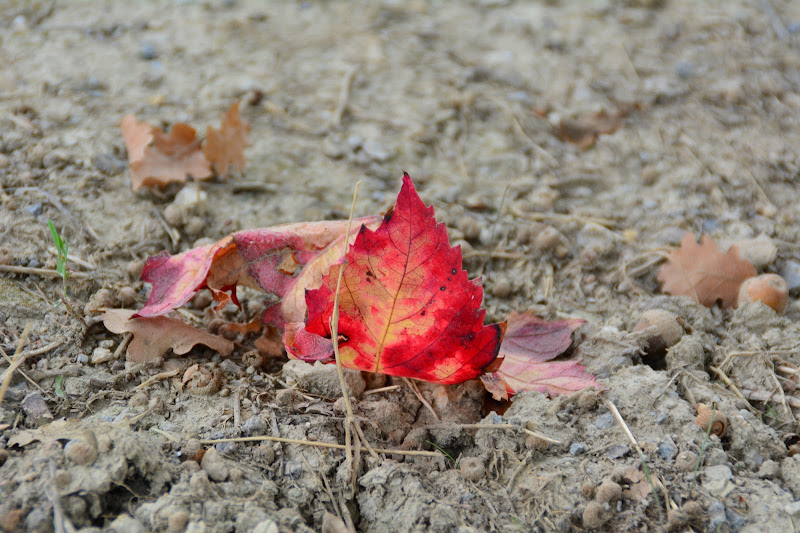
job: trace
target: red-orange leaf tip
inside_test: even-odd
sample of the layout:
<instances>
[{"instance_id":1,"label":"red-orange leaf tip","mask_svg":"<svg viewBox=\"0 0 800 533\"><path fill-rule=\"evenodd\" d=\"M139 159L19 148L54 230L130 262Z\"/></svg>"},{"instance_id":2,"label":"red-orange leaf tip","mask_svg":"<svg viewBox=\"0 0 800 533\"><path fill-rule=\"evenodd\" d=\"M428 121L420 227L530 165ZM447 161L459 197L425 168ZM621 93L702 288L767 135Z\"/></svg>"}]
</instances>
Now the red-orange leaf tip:
<instances>
[{"instance_id":1,"label":"red-orange leaf tip","mask_svg":"<svg viewBox=\"0 0 800 533\"><path fill-rule=\"evenodd\" d=\"M451 247L444 224L437 224L432 207L426 207L416 191L409 175L405 172L402 187L395 206L375 231L363 226L340 265L335 265L323 278L321 287L305 293L309 313L306 328L308 332L327 338L331 336L330 324L339 269L345 268L339 298L339 342L342 364L349 368L417 379L444 384L454 384L478 377L496 359L505 328L505 323L483 326L485 311L480 308L483 294L480 280L470 280L463 267L460 247Z\"/></svg>"}]
</instances>

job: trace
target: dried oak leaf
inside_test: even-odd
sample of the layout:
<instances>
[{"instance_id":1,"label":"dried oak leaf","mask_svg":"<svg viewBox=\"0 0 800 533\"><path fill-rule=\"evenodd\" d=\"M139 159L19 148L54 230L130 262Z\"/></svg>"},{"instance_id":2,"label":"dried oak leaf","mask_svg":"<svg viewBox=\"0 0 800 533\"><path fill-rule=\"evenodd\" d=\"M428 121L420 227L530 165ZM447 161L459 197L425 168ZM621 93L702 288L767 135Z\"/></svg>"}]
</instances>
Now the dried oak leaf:
<instances>
[{"instance_id":1,"label":"dried oak leaf","mask_svg":"<svg viewBox=\"0 0 800 533\"><path fill-rule=\"evenodd\" d=\"M198 330L179 320L161 316L132 318L135 312L127 309L112 309L105 312L101 317L106 328L115 333L133 333L133 338L128 346L126 355L128 361L141 362L149 361L162 356L171 348L176 355L185 354L197 344L203 344L215 350L223 355L229 355L232 351L234 346L233 342L218 336Z\"/></svg>"},{"instance_id":2,"label":"dried oak leaf","mask_svg":"<svg viewBox=\"0 0 800 533\"><path fill-rule=\"evenodd\" d=\"M662 265L656 277L662 285L661 289L665 294L690 296L706 307L711 307L719 300L723 309L736 306L740 287L743 281L757 274L755 267L749 262L741 258L737 246L732 246L724 253L720 252L715 242L708 234L704 234L699 245L693 233L687 233L682 240L680 247L671 251L667 257L667 262Z\"/></svg>"},{"instance_id":3,"label":"dried oak leaf","mask_svg":"<svg viewBox=\"0 0 800 533\"><path fill-rule=\"evenodd\" d=\"M363 226L340 264L334 265L323 278L320 288L306 292L308 318L305 325L293 330L294 338L284 337L288 352L301 359L318 359L319 353L307 354L309 344L330 354L332 345L330 323L333 312L339 270L344 269L339 301L339 347L342 364L353 369L419 379L442 384L455 384L477 377L495 360L505 328L505 323L483 326L485 311L481 309L482 287L479 280L468 280L467 272L463 270L460 247L450 247L445 226L436 222L432 207L426 207L416 192L410 177L405 173L396 205L375 231Z\"/></svg>"},{"instance_id":4,"label":"dried oak leaf","mask_svg":"<svg viewBox=\"0 0 800 533\"><path fill-rule=\"evenodd\" d=\"M239 102L235 102L222 117L220 130L216 130L208 125L205 142L203 144L203 152L207 161L211 163L218 176L228 176L229 166L241 172L244 168L245 162L244 149L248 141L249 125L241 119L239 111Z\"/></svg>"},{"instance_id":5,"label":"dried oak leaf","mask_svg":"<svg viewBox=\"0 0 800 533\"><path fill-rule=\"evenodd\" d=\"M584 367L575 361L559 361L555 362L549 361L564 352L572 343L572 333L586 321L579 319L570 319L558 321L548 321L540 318L529 312L518 314L513 312L507 319L508 327L500 348L498 357L502 357L502 363L497 371L484 374L481 379L488 391L498 400L507 400L509 395L528 390L535 390L552 396L569 393L591 387L601 388L596 382L594 376L585 371Z\"/></svg>"},{"instance_id":6,"label":"dried oak leaf","mask_svg":"<svg viewBox=\"0 0 800 533\"><path fill-rule=\"evenodd\" d=\"M234 233L213 244L199 247L171 257L166 251L147 259L142 272L142 280L153 285L147 304L135 316L150 317L163 315L183 305L200 289L209 288L217 302L236 301L236 286L243 285L274 295L281 299L281 303L267 310L264 321L282 328L288 318L292 322L305 318L304 289L318 287L321 282L322 273L315 277L306 272L308 263L319 258L327 267L340 258L341 254L332 259L326 256L332 242L340 242L347 230L347 221L324 221L317 222L288 224ZM359 223L374 225L380 223L381 216L358 218Z\"/></svg>"},{"instance_id":7,"label":"dried oak leaf","mask_svg":"<svg viewBox=\"0 0 800 533\"><path fill-rule=\"evenodd\" d=\"M212 177L210 166L203 153L193 127L182 123L175 124L167 136L161 129L137 121L134 115L126 115L121 121L120 126L128 151L129 164L131 171L131 184L134 191L146 186L164 187L173 182L185 183L188 175L198 180Z\"/></svg>"},{"instance_id":8,"label":"dried oak leaf","mask_svg":"<svg viewBox=\"0 0 800 533\"><path fill-rule=\"evenodd\" d=\"M557 131L557 136L563 141L572 143L577 145L581 150L585 150L594 145L600 134L611 134L618 130L623 124L628 112L627 110L620 110L610 113L604 110L601 110L578 120L561 119Z\"/></svg>"}]
</instances>

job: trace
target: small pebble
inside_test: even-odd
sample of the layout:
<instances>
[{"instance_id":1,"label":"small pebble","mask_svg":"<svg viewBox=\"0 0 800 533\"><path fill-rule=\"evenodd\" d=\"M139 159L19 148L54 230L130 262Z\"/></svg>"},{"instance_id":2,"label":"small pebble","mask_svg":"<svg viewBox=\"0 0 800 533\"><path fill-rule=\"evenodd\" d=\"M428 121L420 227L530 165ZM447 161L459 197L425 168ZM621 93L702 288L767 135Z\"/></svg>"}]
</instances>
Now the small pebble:
<instances>
[{"instance_id":1,"label":"small pebble","mask_svg":"<svg viewBox=\"0 0 800 533\"><path fill-rule=\"evenodd\" d=\"M477 482L485 477L485 467L482 461L476 457L463 458L459 463L461 472L464 478L470 481Z\"/></svg>"},{"instance_id":2,"label":"small pebble","mask_svg":"<svg viewBox=\"0 0 800 533\"><path fill-rule=\"evenodd\" d=\"M128 286L120 288L117 292L117 299L120 305L125 308L128 308L132 306L136 303L136 291L131 287Z\"/></svg>"},{"instance_id":3,"label":"small pebble","mask_svg":"<svg viewBox=\"0 0 800 533\"><path fill-rule=\"evenodd\" d=\"M179 510L169 514L168 519L168 531L171 533L180 533L184 531L190 519L190 515L184 510Z\"/></svg>"},{"instance_id":4,"label":"small pebble","mask_svg":"<svg viewBox=\"0 0 800 533\"><path fill-rule=\"evenodd\" d=\"M578 455L582 453L586 450L586 444L581 442L574 442L570 445L569 450L570 454L574 455Z\"/></svg>"},{"instance_id":5,"label":"small pebble","mask_svg":"<svg viewBox=\"0 0 800 533\"><path fill-rule=\"evenodd\" d=\"M210 479L219 482L225 481L229 474L229 470L225 463L224 459L220 455L215 448L209 448L203 456L201 463L201 467L208 475Z\"/></svg>"},{"instance_id":6,"label":"small pebble","mask_svg":"<svg viewBox=\"0 0 800 533\"><path fill-rule=\"evenodd\" d=\"M24 210L33 216L37 217L43 213L43 207L42 203L35 203L25 207Z\"/></svg>"},{"instance_id":7,"label":"small pebble","mask_svg":"<svg viewBox=\"0 0 800 533\"><path fill-rule=\"evenodd\" d=\"M614 418L612 413L608 412L598 416L594 423L597 429L601 430L605 430L610 428L614 426L615 422Z\"/></svg>"},{"instance_id":8,"label":"small pebble","mask_svg":"<svg viewBox=\"0 0 800 533\"><path fill-rule=\"evenodd\" d=\"M271 445L266 443L263 443L254 449L253 454L256 459L268 465L272 464L275 459L275 453Z\"/></svg>"},{"instance_id":9,"label":"small pebble","mask_svg":"<svg viewBox=\"0 0 800 533\"><path fill-rule=\"evenodd\" d=\"M89 358L86 354L82 353L79 353L77 357L77 362L83 364L85 364L89 362Z\"/></svg>"},{"instance_id":10,"label":"small pebble","mask_svg":"<svg viewBox=\"0 0 800 533\"><path fill-rule=\"evenodd\" d=\"M95 168L107 176L114 176L123 172L127 166L125 162L110 153L102 153L104 154L99 154L93 157L92 162Z\"/></svg>"},{"instance_id":11,"label":"small pebble","mask_svg":"<svg viewBox=\"0 0 800 533\"><path fill-rule=\"evenodd\" d=\"M761 465L758 471L758 476L762 478L771 479L778 477L780 469L780 467L778 463L772 460L765 460Z\"/></svg>"},{"instance_id":12,"label":"small pebble","mask_svg":"<svg viewBox=\"0 0 800 533\"><path fill-rule=\"evenodd\" d=\"M601 503L593 501L588 503L582 514L583 525L588 529L594 529L602 527L607 520L606 513Z\"/></svg>"},{"instance_id":13,"label":"small pebble","mask_svg":"<svg viewBox=\"0 0 800 533\"><path fill-rule=\"evenodd\" d=\"M139 56L141 59L149 61L154 59L157 57L157 53L155 49L152 45L146 45L148 44L142 46L139 50Z\"/></svg>"},{"instance_id":14,"label":"small pebble","mask_svg":"<svg viewBox=\"0 0 800 533\"><path fill-rule=\"evenodd\" d=\"M101 364L113 360L113 352L107 348L99 347L93 351L91 358L91 364Z\"/></svg>"},{"instance_id":15,"label":"small pebble","mask_svg":"<svg viewBox=\"0 0 800 533\"><path fill-rule=\"evenodd\" d=\"M98 456L97 442L94 433L89 430L85 430L81 437L72 440L64 447L64 452L68 459L79 465L90 465L94 463Z\"/></svg>"},{"instance_id":16,"label":"small pebble","mask_svg":"<svg viewBox=\"0 0 800 533\"><path fill-rule=\"evenodd\" d=\"M202 449L202 446L199 440L194 438L188 440L181 448L181 453L183 458L188 459L194 459L199 454Z\"/></svg>"},{"instance_id":17,"label":"small pebble","mask_svg":"<svg viewBox=\"0 0 800 533\"><path fill-rule=\"evenodd\" d=\"M682 472L689 472L694 471L697 465L697 454L694 452L686 450L678 454L675 460L675 465L676 469Z\"/></svg>"},{"instance_id":18,"label":"small pebble","mask_svg":"<svg viewBox=\"0 0 800 533\"><path fill-rule=\"evenodd\" d=\"M144 262L139 260L133 260L127 264L126 268L126 272L130 280L138 280L141 275L143 268Z\"/></svg>"},{"instance_id":19,"label":"small pebble","mask_svg":"<svg viewBox=\"0 0 800 533\"><path fill-rule=\"evenodd\" d=\"M627 455L630 450L627 445L615 445L608 449L606 456L611 459L619 459Z\"/></svg>"},{"instance_id":20,"label":"small pebble","mask_svg":"<svg viewBox=\"0 0 800 533\"><path fill-rule=\"evenodd\" d=\"M683 504L682 509L691 517L697 517L702 516L704 510L702 504L694 500L690 500Z\"/></svg>"},{"instance_id":21,"label":"small pebble","mask_svg":"<svg viewBox=\"0 0 800 533\"><path fill-rule=\"evenodd\" d=\"M617 500L621 498L622 492L621 486L613 481L607 479L603 481L599 487L595 491L595 500L601 503L609 503Z\"/></svg>"},{"instance_id":22,"label":"small pebble","mask_svg":"<svg viewBox=\"0 0 800 533\"><path fill-rule=\"evenodd\" d=\"M659 453L663 459L668 460L672 459L677 455L678 451L677 447L674 443L671 438L668 438L663 441L659 447Z\"/></svg>"},{"instance_id":23,"label":"small pebble","mask_svg":"<svg viewBox=\"0 0 800 533\"><path fill-rule=\"evenodd\" d=\"M492 293L495 297L500 298L506 298L510 295L512 291L512 287L510 281L504 277L500 277L494 281L492 288Z\"/></svg>"}]
</instances>

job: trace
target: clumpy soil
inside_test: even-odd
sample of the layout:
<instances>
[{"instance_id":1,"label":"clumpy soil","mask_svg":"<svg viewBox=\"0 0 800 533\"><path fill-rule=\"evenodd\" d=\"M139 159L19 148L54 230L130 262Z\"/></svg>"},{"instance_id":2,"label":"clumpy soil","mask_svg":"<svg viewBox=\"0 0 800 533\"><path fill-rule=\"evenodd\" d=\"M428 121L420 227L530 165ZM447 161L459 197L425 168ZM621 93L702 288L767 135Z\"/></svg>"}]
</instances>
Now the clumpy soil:
<instances>
[{"instance_id":1,"label":"clumpy soil","mask_svg":"<svg viewBox=\"0 0 800 533\"><path fill-rule=\"evenodd\" d=\"M797 373L800 366L800 271L798 178L800 135L800 4L782 1L698 3L687 0L566 2L314 2L200 1L122 2L11 0L0 8L0 264L28 269L24 273L0 272L0 346L10 358L29 324L25 361L12 376L0 410L0 529L7 531L458 531L791 531L800 518ZM203 444L205 440L260 435L342 444L344 415L332 367L314 367L252 353L252 337L239 337L236 351L228 359L202 348L145 364L126 363L122 336L104 330L95 308L143 306L150 288L138 280L143 259L165 249L174 253L242 229L296 221L346 218L355 181L362 180L356 216L384 211L396 195L404 169L465 253L465 268L483 279L488 320L501 320L510 312L531 309L544 316L584 318L569 356L583 361L605 389L551 399L534 392L518 394L506 411L488 404L476 382L447 388L418 384L419 396L404 381L349 374L356 414L371 445L394 450L443 450L439 458L362 451L354 483L340 449L264 441ZM246 170L226 180L187 185L207 193L198 203L176 195L182 187L133 192L118 121L128 112L156 126L188 121L203 133L236 99L252 129ZM782 273L792 290L783 316L757 303L727 311L660 294L655 275L665 247L678 243L686 231L709 233L720 242L743 242L759 236L770 246L756 258L761 271ZM599 110L626 115L623 125L584 150L557 137L559 122L590 117ZM654 350L634 330L645 310L664 309L678 318L681 328L668 351ZM70 245L69 313L62 301L62 280L33 271L57 266L48 223L51 219ZM709 435L694 422L699 402L728 418L725 436ZM225 321L247 321L263 310L259 295L245 292L243 307L220 312ZM199 294L179 317L201 323L213 315L208 294ZM616 406L641 451L627 437L608 400ZM183 373L196 363L200 378L183 383Z\"/></svg>"}]
</instances>

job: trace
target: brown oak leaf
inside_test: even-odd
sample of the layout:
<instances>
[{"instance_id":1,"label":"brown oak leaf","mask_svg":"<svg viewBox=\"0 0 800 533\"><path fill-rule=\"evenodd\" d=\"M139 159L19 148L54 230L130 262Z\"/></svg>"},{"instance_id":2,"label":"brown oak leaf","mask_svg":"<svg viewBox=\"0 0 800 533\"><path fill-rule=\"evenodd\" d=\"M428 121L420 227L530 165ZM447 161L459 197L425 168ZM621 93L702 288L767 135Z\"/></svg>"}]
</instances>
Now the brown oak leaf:
<instances>
[{"instance_id":1,"label":"brown oak leaf","mask_svg":"<svg viewBox=\"0 0 800 533\"><path fill-rule=\"evenodd\" d=\"M126 115L121 121L120 126L128 151L132 189L136 191L145 186L163 187L173 182L185 183L188 175L198 180L212 177L211 168L202 151L194 128L184 123L175 124L167 135L161 129L137 121L134 115Z\"/></svg>"},{"instance_id":2,"label":"brown oak leaf","mask_svg":"<svg viewBox=\"0 0 800 533\"><path fill-rule=\"evenodd\" d=\"M135 311L123 309L109 309L101 317L106 328L115 333L133 332L133 338L127 349L127 360L137 362L146 362L162 356L171 348L175 354L181 355L186 353L197 344L203 344L215 350L223 355L228 355L233 351L234 343L219 336L198 330L182 321L162 316L131 318Z\"/></svg>"},{"instance_id":3,"label":"brown oak leaf","mask_svg":"<svg viewBox=\"0 0 800 533\"><path fill-rule=\"evenodd\" d=\"M623 124L625 118L628 114L628 110L619 110L610 113L604 110L601 110L578 120L564 119L560 121L556 134L563 141L569 142L577 145L581 150L585 150L594 145L600 134L611 134L618 130Z\"/></svg>"},{"instance_id":4,"label":"brown oak leaf","mask_svg":"<svg viewBox=\"0 0 800 533\"><path fill-rule=\"evenodd\" d=\"M202 148L205 157L213 166L218 176L227 176L229 167L233 167L236 171L242 171L245 165L244 149L248 141L249 125L241 119L239 112L239 101L231 105L226 114L222 116L220 129L216 130L210 126L207 129L206 138Z\"/></svg>"},{"instance_id":5,"label":"brown oak leaf","mask_svg":"<svg viewBox=\"0 0 800 533\"><path fill-rule=\"evenodd\" d=\"M723 309L736 306L740 287L743 281L757 274L755 267L749 262L741 258L737 246L732 246L723 254L709 234L703 234L700 244L692 233L687 233L682 240L680 247L671 251L667 257L667 262L661 266L656 279L662 284L662 292L672 295L683 295L690 296L706 307L711 307L719 300Z\"/></svg>"}]
</instances>

